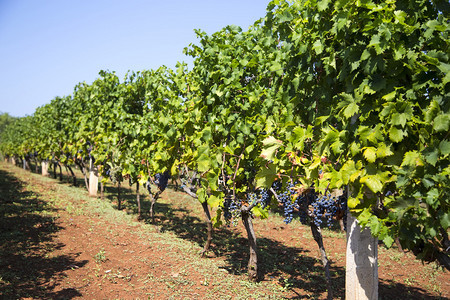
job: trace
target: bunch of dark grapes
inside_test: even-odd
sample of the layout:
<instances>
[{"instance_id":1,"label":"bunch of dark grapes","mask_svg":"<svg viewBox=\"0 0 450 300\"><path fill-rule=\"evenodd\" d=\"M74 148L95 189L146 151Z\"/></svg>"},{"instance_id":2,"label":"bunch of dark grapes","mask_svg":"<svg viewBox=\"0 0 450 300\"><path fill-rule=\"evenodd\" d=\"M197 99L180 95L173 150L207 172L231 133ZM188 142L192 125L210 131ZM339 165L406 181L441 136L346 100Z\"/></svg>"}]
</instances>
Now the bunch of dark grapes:
<instances>
[{"instance_id":1,"label":"bunch of dark grapes","mask_svg":"<svg viewBox=\"0 0 450 300\"><path fill-rule=\"evenodd\" d=\"M280 190L281 190L282 186L282 182L279 180L275 180L272 184L272 186L271 186L274 191L277 192Z\"/></svg>"},{"instance_id":2,"label":"bunch of dark grapes","mask_svg":"<svg viewBox=\"0 0 450 300\"><path fill-rule=\"evenodd\" d=\"M330 227L332 226L333 218L336 214L338 208L337 205L337 198L335 197L331 197L329 196L325 203L325 213L324 215L327 221L327 226Z\"/></svg>"},{"instance_id":3,"label":"bunch of dark grapes","mask_svg":"<svg viewBox=\"0 0 450 300\"><path fill-rule=\"evenodd\" d=\"M299 213L300 221L301 223L306 225L308 224L309 208L310 204L314 201L315 197L314 193L302 193L297 199L297 205Z\"/></svg>"},{"instance_id":4,"label":"bunch of dark grapes","mask_svg":"<svg viewBox=\"0 0 450 300\"><path fill-rule=\"evenodd\" d=\"M289 182L288 185L288 189L291 195L294 195L296 193L295 186L298 183L296 182Z\"/></svg>"},{"instance_id":5,"label":"bunch of dark grapes","mask_svg":"<svg viewBox=\"0 0 450 300\"><path fill-rule=\"evenodd\" d=\"M323 211L324 213L323 207L321 204L325 197L327 196L324 196L318 195L315 201L311 204L313 208L313 212L314 222L317 227L321 227L322 221Z\"/></svg>"},{"instance_id":6,"label":"bunch of dark grapes","mask_svg":"<svg viewBox=\"0 0 450 300\"><path fill-rule=\"evenodd\" d=\"M247 196L247 203L250 205L254 204L255 205L256 205L258 201L259 203L259 200L256 194L257 193L248 193Z\"/></svg>"},{"instance_id":7,"label":"bunch of dark grapes","mask_svg":"<svg viewBox=\"0 0 450 300\"><path fill-rule=\"evenodd\" d=\"M338 211L340 211L342 215L342 218L344 226L344 230L347 230L347 197L345 193L344 194L338 197L337 202L338 207Z\"/></svg>"},{"instance_id":8,"label":"bunch of dark grapes","mask_svg":"<svg viewBox=\"0 0 450 300\"><path fill-rule=\"evenodd\" d=\"M34 158L38 157L38 152L36 151L33 152L26 155L26 158Z\"/></svg>"},{"instance_id":9,"label":"bunch of dark grapes","mask_svg":"<svg viewBox=\"0 0 450 300\"><path fill-rule=\"evenodd\" d=\"M339 207L338 199L330 194L326 195L317 195L316 199L311 204L313 208L313 212L314 222L316 226L320 227L322 224L322 218L325 218L327 221L327 227L331 227L333 219L337 212Z\"/></svg>"},{"instance_id":10,"label":"bunch of dark grapes","mask_svg":"<svg viewBox=\"0 0 450 300\"><path fill-rule=\"evenodd\" d=\"M241 216L241 212L240 203L239 203L233 199L234 198L230 196L226 196L223 202L223 209L224 217L228 225L230 222L235 226L236 226L238 221Z\"/></svg>"},{"instance_id":11,"label":"bunch of dark grapes","mask_svg":"<svg viewBox=\"0 0 450 300\"><path fill-rule=\"evenodd\" d=\"M91 156L92 146L90 142L88 140L86 143L86 146L88 146L87 151L88 151L88 155L91 160L92 157Z\"/></svg>"},{"instance_id":12,"label":"bunch of dark grapes","mask_svg":"<svg viewBox=\"0 0 450 300\"><path fill-rule=\"evenodd\" d=\"M170 177L169 172L165 171L167 172L161 173L157 173L155 176L155 183L161 191L164 191L166 189L168 182L168 181Z\"/></svg>"},{"instance_id":13,"label":"bunch of dark grapes","mask_svg":"<svg viewBox=\"0 0 450 300\"><path fill-rule=\"evenodd\" d=\"M284 222L287 224L291 223L293 218L294 207L294 203L292 202L291 195L289 191L286 191L278 195L278 198L281 203L282 203L284 212L284 218L285 216Z\"/></svg>"},{"instance_id":14,"label":"bunch of dark grapes","mask_svg":"<svg viewBox=\"0 0 450 300\"><path fill-rule=\"evenodd\" d=\"M259 202L261 206L263 209L267 207L270 203L271 199L271 197L267 189L260 189L259 192Z\"/></svg>"},{"instance_id":15,"label":"bunch of dark grapes","mask_svg":"<svg viewBox=\"0 0 450 300\"><path fill-rule=\"evenodd\" d=\"M324 218L327 222L327 226L331 227L334 217L337 215L338 211L346 210L346 206L347 200L345 196L336 197L329 194L325 195L321 195L315 192L313 188L303 193L299 193L295 186L296 186L297 182L291 182L293 181L287 183L287 189L283 192L278 194L278 200L283 205L284 223L289 224L292 220L294 211L297 210L302 224L307 224L309 217L312 217L315 226L322 227ZM272 189L275 191L281 190L282 186L281 181L276 180L272 185Z\"/></svg>"}]
</instances>

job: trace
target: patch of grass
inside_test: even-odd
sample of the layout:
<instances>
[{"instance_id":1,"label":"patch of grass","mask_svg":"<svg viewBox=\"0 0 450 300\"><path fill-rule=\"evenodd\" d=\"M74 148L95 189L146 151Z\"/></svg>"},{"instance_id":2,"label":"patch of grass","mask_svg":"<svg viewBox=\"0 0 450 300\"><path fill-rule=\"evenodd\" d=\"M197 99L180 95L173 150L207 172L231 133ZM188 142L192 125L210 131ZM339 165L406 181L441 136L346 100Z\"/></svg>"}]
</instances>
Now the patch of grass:
<instances>
[{"instance_id":1,"label":"patch of grass","mask_svg":"<svg viewBox=\"0 0 450 300\"><path fill-rule=\"evenodd\" d=\"M403 252L395 251L392 249L388 249L391 251L388 251L388 255L390 259L391 260L398 263L405 255Z\"/></svg>"},{"instance_id":2,"label":"patch of grass","mask_svg":"<svg viewBox=\"0 0 450 300\"><path fill-rule=\"evenodd\" d=\"M346 235L345 232L340 232L342 231L335 229L331 229L326 227L322 229L322 232L323 238L338 238L342 239L345 238Z\"/></svg>"},{"instance_id":3,"label":"patch of grass","mask_svg":"<svg viewBox=\"0 0 450 300\"><path fill-rule=\"evenodd\" d=\"M94 255L94 258L97 263L102 263L107 261L106 255L106 251L102 248L103 249L100 249L98 253Z\"/></svg>"}]
</instances>

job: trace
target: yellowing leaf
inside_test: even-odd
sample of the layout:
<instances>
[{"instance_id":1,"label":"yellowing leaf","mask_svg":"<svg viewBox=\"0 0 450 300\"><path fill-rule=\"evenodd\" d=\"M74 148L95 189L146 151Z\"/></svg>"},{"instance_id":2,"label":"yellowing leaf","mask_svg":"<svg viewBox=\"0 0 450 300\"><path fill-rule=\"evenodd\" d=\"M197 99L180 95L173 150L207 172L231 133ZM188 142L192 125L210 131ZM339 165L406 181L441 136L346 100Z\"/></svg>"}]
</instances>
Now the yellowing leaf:
<instances>
[{"instance_id":1,"label":"yellowing leaf","mask_svg":"<svg viewBox=\"0 0 450 300\"><path fill-rule=\"evenodd\" d=\"M359 112L359 106L355 102L351 102L344 110L343 113L346 118L350 118Z\"/></svg>"},{"instance_id":2,"label":"yellowing leaf","mask_svg":"<svg viewBox=\"0 0 450 300\"><path fill-rule=\"evenodd\" d=\"M175 175L178 174L178 165L179 161L177 160L176 159L171 168L171 175Z\"/></svg>"},{"instance_id":3,"label":"yellowing leaf","mask_svg":"<svg viewBox=\"0 0 450 300\"><path fill-rule=\"evenodd\" d=\"M381 192L383 187L383 184L377 175L366 175L360 179L360 182L364 184L374 193Z\"/></svg>"},{"instance_id":4,"label":"yellowing leaf","mask_svg":"<svg viewBox=\"0 0 450 300\"><path fill-rule=\"evenodd\" d=\"M383 96L382 99L383 99L387 101L392 101L394 98L395 100L396 92L395 90Z\"/></svg>"},{"instance_id":5,"label":"yellowing leaf","mask_svg":"<svg viewBox=\"0 0 450 300\"><path fill-rule=\"evenodd\" d=\"M382 143L380 144L379 144L377 149L376 152L377 157L381 158L393 155L394 154L391 149L391 147L383 143Z\"/></svg>"},{"instance_id":6,"label":"yellowing leaf","mask_svg":"<svg viewBox=\"0 0 450 300\"><path fill-rule=\"evenodd\" d=\"M271 136L267 138L262 141L262 142L264 146L281 145L279 146L283 145L282 141L278 140L272 136Z\"/></svg>"},{"instance_id":7,"label":"yellowing leaf","mask_svg":"<svg viewBox=\"0 0 450 300\"><path fill-rule=\"evenodd\" d=\"M139 177L138 182L142 185L143 185L147 182L148 178L148 174L147 174L142 171L139 172L140 178Z\"/></svg>"},{"instance_id":8,"label":"yellowing leaf","mask_svg":"<svg viewBox=\"0 0 450 300\"><path fill-rule=\"evenodd\" d=\"M356 163L352 160L347 160L340 170L340 173L344 184L348 184L349 181L352 174L354 174L357 170L355 164Z\"/></svg>"},{"instance_id":9,"label":"yellowing leaf","mask_svg":"<svg viewBox=\"0 0 450 300\"><path fill-rule=\"evenodd\" d=\"M416 151L409 151L405 153L401 166L411 166L415 167L418 166L422 166L423 164L420 153L419 153Z\"/></svg>"},{"instance_id":10,"label":"yellowing leaf","mask_svg":"<svg viewBox=\"0 0 450 300\"><path fill-rule=\"evenodd\" d=\"M364 150L363 154L367 161L371 163L375 162L377 157L376 154L376 149L373 147L365 147Z\"/></svg>"},{"instance_id":11,"label":"yellowing leaf","mask_svg":"<svg viewBox=\"0 0 450 300\"><path fill-rule=\"evenodd\" d=\"M364 172L361 170L357 170L357 171L352 174L351 174L350 178L349 178L351 182L353 182L362 175L363 175Z\"/></svg>"},{"instance_id":12,"label":"yellowing leaf","mask_svg":"<svg viewBox=\"0 0 450 300\"><path fill-rule=\"evenodd\" d=\"M314 157L312 162L310 166L307 168L310 170L316 169L321 163L321 158L319 157Z\"/></svg>"},{"instance_id":13,"label":"yellowing leaf","mask_svg":"<svg viewBox=\"0 0 450 300\"><path fill-rule=\"evenodd\" d=\"M358 198L350 197L349 197L347 202L347 206L351 209L351 208L355 208L359 203L360 205L360 200Z\"/></svg>"},{"instance_id":14,"label":"yellowing leaf","mask_svg":"<svg viewBox=\"0 0 450 300\"><path fill-rule=\"evenodd\" d=\"M272 160L276 157L275 156L277 149L281 146L274 145L269 147L268 147L262 150L260 156L267 160Z\"/></svg>"},{"instance_id":15,"label":"yellowing leaf","mask_svg":"<svg viewBox=\"0 0 450 300\"><path fill-rule=\"evenodd\" d=\"M207 201L207 202L210 207L215 208L213 207L218 207L220 203L220 198L219 198L214 195L210 195Z\"/></svg>"}]
</instances>

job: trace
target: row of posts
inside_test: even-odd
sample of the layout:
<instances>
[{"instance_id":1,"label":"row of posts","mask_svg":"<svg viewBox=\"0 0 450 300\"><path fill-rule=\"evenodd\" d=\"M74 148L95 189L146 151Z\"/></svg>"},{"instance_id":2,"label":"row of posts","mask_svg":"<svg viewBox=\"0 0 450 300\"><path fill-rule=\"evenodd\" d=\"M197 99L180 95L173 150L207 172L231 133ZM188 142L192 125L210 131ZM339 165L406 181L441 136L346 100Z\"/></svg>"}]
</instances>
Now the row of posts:
<instances>
[{"instance_id":1,"label":"row of posts","mask_svg":"<svg viewBox=\"0 0 450 300\"><path fill-rule=\"evenodd\" d=\"M97 197L99 178L98 173L98 169L93 163L92 159L90 160L89 173L89 195L93 197ZM49 176L49 170L48 172L49 166L49 162L47 161L42 161L42 175L45 176Z\"/></svg>"},{"instance_id":2,"label":"row of posts","mask_svg":"<svg viewBox=\"0 0 450 300\"><path fill-rule=\"evenodd\" d=\"M378 299L378 239L372 236L369 229L362 230L357 221L350 213L347 213L347 237L346 260L345 298L351 300L363 300L367 299L374 300ZM98 175L98 170L91 159L89 169L89 195L93 197L97 196L99 178ZM42 161L42 176L49 176L48 167L49 169L49 161ZM11 163L15 164L15 159L11 157Z\"/></svg>"}]
</instances>

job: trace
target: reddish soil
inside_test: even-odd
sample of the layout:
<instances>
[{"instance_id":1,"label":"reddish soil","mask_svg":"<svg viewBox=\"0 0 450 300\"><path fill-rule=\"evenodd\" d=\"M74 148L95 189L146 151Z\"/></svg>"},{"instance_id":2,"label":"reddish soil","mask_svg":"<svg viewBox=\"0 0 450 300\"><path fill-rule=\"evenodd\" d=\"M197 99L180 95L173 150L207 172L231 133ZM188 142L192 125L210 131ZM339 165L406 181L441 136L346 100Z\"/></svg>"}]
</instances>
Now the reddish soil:
<instances>
[{"instance_id":1,"label":"reddish soil","mask_svg":"<svg viewBox=\"0 0 450 300\"><path fill-rule=\"evenodd\" d=\"M0 237L0 299L70 299L75 298L98 299L224 299L252 298L325 299L326 295L325 281L317 247L307 227L299 224L285 225L278 215L265 220L255 220L254 224L258 239L261 283L252 285L246 281L246 261L248 257L248 248L245 232L242 225L216 229L211 251L206 259L197 257L207 231L198 203L175 191L166 191L157 206L157 225L150 225L146 219L140 222L126 221L126 216L135 212L132 192L125 189L123 194L125 210L115 215L110 210L84 211L92 200L83 195L85 191L1 163L0 168L0 226L2 230ZM450 274L434 265L424 265L409 254L403 254L394 249L387 250L380 244L379 255L380 299L447 299L450 295ZM328 255L331 260L333 283L336 298L344 298L345 256L345 235L334 231L326 231L324 241ZM107 194L104 206L114 204L114 196ZM67 190L79 192L68 195Z\"/></svg>"}]
</instances>

